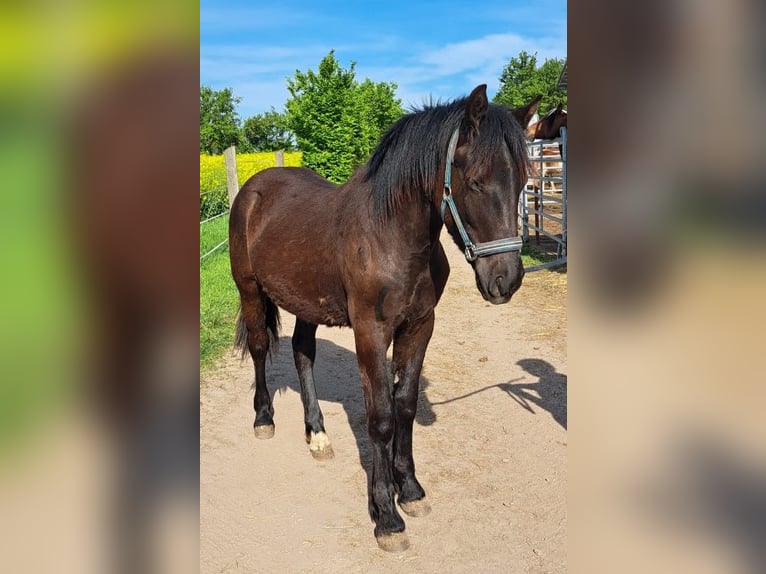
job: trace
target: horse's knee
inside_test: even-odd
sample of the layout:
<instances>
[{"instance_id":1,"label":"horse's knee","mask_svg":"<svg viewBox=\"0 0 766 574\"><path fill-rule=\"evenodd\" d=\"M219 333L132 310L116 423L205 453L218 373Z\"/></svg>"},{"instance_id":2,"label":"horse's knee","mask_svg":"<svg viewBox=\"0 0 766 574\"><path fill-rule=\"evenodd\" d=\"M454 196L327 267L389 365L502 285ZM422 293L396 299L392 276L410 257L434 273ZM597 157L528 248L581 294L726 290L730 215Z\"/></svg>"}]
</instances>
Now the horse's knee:
<instances>
[{"instance_id":1,"label":"horse's knee","mask_svg":"<svg viewBox=\"0 0 766 574\"><path fill-rule=\"evenodd\" d=\"M403 398L401 399L397 399L396 403L396 418L407 421L414 419L417 411L417 401L413 401Z\"/></svg>"},{"instance_id":2,"label":"horse's knee","mask_svg":"<svg viewBox=\"0 0 766 574\"><path fill-rule=\"evenodd\" d=\"M368 433L373 440L378 440L384 443L388 442L393 438L394 432L394 420L393 413L380 414L375 414L368 417Z\"/></svg>"},{"instance_id":3,"label":"horse's knee","mask_svg":"<svg viewBox=\"0 0 766 574\"><path fill-rule=\"evenodd\" d=\"M396 420L411 421L416 416L418 397L418 387L417 383L413 383L405 380L400 382L395 392L394 399L394 404L396 411ZM404 379L408 378L405 374Z\"/></svg>"}]
</instances>

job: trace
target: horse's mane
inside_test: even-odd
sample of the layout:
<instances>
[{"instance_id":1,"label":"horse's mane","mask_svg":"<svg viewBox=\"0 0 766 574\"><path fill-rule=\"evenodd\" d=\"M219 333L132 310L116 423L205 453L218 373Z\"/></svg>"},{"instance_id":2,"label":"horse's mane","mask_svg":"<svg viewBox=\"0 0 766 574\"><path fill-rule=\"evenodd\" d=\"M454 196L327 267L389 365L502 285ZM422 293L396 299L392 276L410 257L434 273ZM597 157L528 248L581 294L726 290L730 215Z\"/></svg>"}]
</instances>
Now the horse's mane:
<instances>
[{"instance_id":1,"label":"horse's mane","mask_svg":"<svg viewBox=\"0 0 766 574\"><path fill-rule=\"evenodd\" d=\"M366 165L363 177L370 185L371 198L374 203L374 212L381 221L394 214L404 200L424 195L430 197L442 175L450 137L456 128L467 129L463 123L467 98L462 98L446 103L426 104L399 119L383 136ZM526 181L527 165L525 135L507 107L491 104L479 127L479 136L473 143L472 157L491 157L491 153L504 143L508 146L512 157L521 171L521 177Z\"/></svg>"}]
</instances>

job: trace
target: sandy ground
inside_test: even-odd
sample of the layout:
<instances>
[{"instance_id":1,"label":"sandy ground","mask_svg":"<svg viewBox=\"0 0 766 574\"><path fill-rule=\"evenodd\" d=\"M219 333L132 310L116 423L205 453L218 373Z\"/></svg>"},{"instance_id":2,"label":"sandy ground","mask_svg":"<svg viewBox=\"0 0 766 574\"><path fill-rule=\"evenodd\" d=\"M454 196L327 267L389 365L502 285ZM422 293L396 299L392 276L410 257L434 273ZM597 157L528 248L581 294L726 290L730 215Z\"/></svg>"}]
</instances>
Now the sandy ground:
<instances>
[{"instance_id":1,"label":"sandy ground","mask_svg":"<svg viewBox=\"0 0 766 574\"><path fill-rule=\"evenodd\" d=\"M443 241L453 269L443 298L436 310L436 328L426 357L414 437L414 453L418 477L434 510L424 518L405 518L411 549L399 554L385 553L377 547L367 509L365 465L370 464L363 403L351 329L319 328L315 373L319 398L336 458L321 463L313 459L303 438L303 416L289 339L294 319L284 311L281 345L266 373L274 402L276 433L272 440L255 440L252 431L252 364L232 355L202 376L200 446L200 571L204 573L249 572L450 572L557 573L566 571L566 460L567 453L566 274L544 271L527 275L524 285L507 306L493 306L483 301L476 288L471 269L451 242Z\"/></svg>"}]
</instances>

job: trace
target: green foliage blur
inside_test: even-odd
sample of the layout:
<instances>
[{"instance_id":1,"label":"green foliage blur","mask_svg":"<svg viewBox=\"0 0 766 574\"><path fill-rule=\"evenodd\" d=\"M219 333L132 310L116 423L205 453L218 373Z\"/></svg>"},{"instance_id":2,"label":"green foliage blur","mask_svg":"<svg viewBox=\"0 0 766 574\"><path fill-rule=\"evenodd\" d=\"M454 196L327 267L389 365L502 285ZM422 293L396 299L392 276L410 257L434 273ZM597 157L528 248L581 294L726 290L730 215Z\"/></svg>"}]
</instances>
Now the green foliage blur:
<instances>
[{"instance_id":1,"label":"green foliage blur","mask_svg":"<svg viewBox=\"0 0 766 574\"><path fill-rule=\"evenodd\" d=\"M239 128L239 119L236 110L236 106L242 99L234 96L231 88L216 90L206 86L200 86L200 152L215 155L221 153L227 148L238 143L240 133Z\"/></svg>"},{"instance_id":2,"label":"green foliage blur","mask_svg":"<svg viewBox=\"0 0 766 574\"><path fill-rule=\"evenodd\" d=\"M566 109L567 103L567 89L557 89L558 80L565 63L564 59L546 59L539 67L537 63L537 56L522 50L516 57L512 57L509 63L503 70L499 79L500 87L492 102L514 108L523 106L531 101L539 94L543 95L538 111L541 118L561 102Z\"/></svg>"},{"instance_id":3,"label":"green foliage blur","mask_svg":"<svg viewBox=\"0 0 766 574\"><path fill-rule=\"evenodd\" d=\"M367 79L360 83L355 78L355 63L351 62L350 69L342 69L332 50L320 62L317 72L311 70L304 72L298 70L293 78L288 79L288 87L291 97L286 104L288 125L295 135L299 149L303 152L303 165L313 170L336 183L342 183L348 179L356 167L366 161L385 130L403 114L400 100L395 97L396 83L375 83Z\"/></svg>"}]
</instances>

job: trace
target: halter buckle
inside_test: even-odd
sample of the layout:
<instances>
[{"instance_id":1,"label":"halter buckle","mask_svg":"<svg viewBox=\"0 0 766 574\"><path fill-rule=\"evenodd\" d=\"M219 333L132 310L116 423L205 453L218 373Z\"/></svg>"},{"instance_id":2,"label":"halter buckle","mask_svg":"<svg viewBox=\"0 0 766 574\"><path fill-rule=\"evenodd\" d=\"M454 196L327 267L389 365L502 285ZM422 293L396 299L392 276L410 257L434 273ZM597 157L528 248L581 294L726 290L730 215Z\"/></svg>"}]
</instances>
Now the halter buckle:
<instances>
[{"instance_id":1,"label":"halter buckle","mask_svg":"<svg viewBox=\"0 0 766 574\"><path fill-rule=\"evenodd\" d=\"M472 262L479 258L478 257L475 253L474 250L475 245L471 244L472 245L467 245L465 249L465 256L468 262Z\"/></svg>"}]
</instances>

